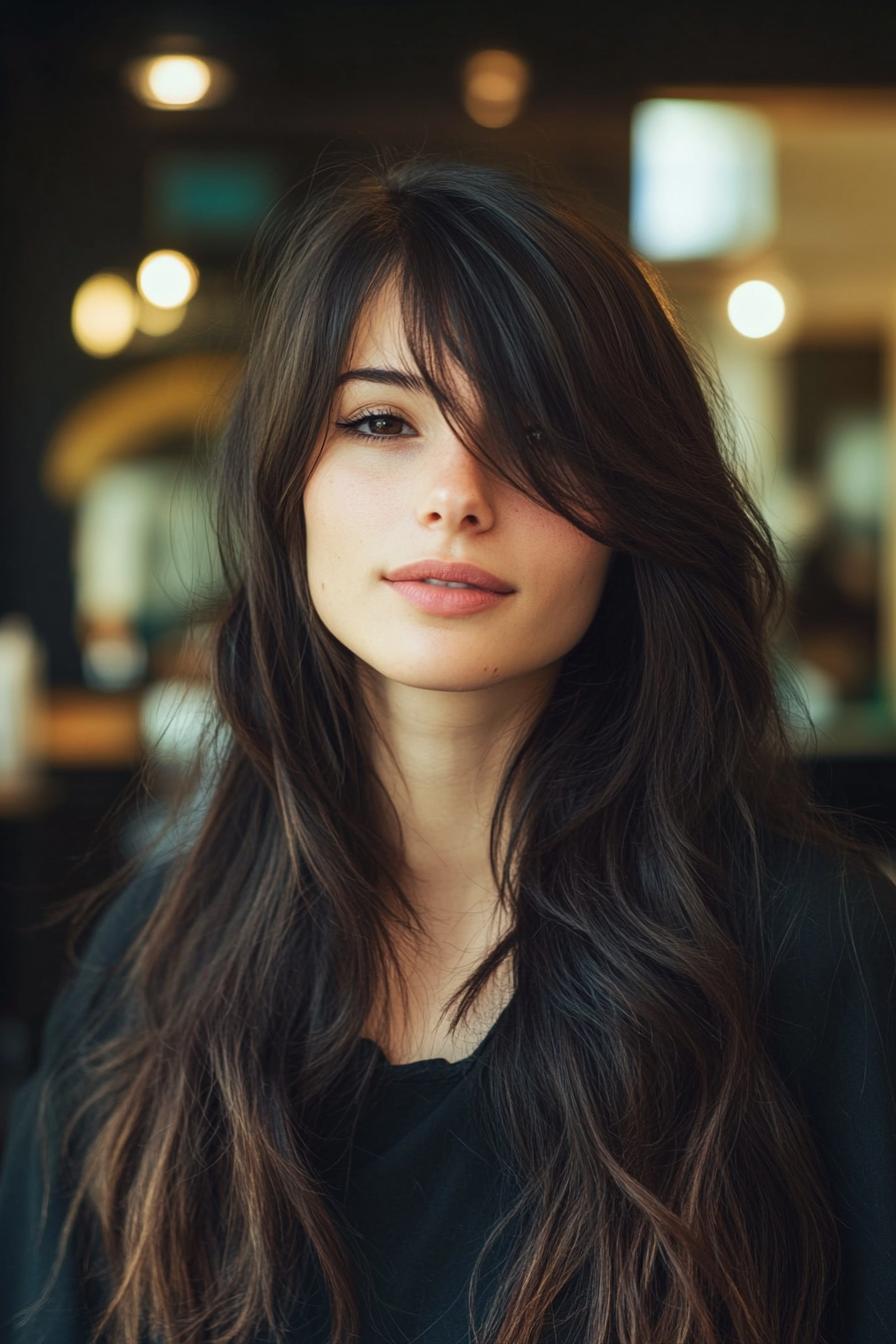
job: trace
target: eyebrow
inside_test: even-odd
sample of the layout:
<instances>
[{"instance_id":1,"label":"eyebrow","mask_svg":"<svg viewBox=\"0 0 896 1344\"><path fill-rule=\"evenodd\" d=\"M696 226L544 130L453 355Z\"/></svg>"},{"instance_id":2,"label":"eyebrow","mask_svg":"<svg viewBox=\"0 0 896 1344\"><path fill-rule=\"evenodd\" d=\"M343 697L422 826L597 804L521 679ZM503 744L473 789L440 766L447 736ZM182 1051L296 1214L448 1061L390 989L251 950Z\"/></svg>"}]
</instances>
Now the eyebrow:
<instances>
[{"instance_id":1,"label":"eyebrow","mask_svg":"<svg viewBox=\"0 0 896 1344\"><path fill-rule=\"evenodd\" d=\"M338 387L353 379L381 384L394 385L408 391L417 391L421 392L425 390L424 383L417 375L396 369L375 367L363 367L354 369L350 369L338 375L334 386Z\"/></svg>"}]
</instances>

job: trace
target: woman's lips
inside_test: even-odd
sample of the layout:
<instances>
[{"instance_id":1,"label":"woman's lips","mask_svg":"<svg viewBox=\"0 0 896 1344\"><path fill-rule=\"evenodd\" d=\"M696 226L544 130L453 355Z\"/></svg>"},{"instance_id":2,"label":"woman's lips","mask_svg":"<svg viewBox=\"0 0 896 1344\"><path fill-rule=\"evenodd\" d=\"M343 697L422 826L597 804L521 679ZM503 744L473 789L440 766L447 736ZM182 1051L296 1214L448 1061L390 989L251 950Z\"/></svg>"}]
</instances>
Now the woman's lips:
<instances>
[{"instance_id":1,"label":"woman's lips","mask_svg":"<svg viewBox=\"0 0 896 1344\"><path fill-rule=\"evenodd\" d=\"M459 615L476 612L503 603L511 594L503 594L476 588L449 588L419 580L403 580L395 581L385 580L391 588L419 608L432 614L447 615Z\"/></svg>"}]
</instances>

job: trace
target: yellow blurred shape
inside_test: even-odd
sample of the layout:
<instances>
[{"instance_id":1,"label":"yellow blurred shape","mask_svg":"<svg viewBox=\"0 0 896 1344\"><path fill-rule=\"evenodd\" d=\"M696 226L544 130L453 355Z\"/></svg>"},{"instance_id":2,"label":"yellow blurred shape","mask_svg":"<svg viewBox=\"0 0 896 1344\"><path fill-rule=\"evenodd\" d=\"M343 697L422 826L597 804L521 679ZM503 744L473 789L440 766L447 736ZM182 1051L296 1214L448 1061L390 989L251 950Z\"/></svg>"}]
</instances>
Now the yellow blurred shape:
<instances>
[{"instance_id":1,"label":"yellow blurred shape","mask_svg":"<svg viewBox=\"0 0 896 1344\"><path fill-rule=\"evenodd\" d=\"M191 438L198 432L214 434L223 426L242 360L236 355L190 352L167 357L128 371L84 399L65 415L50 438L42 472L43 485L52 496L65 504L73 501L96 472L109 462L148 452L175 435Z\"/></svg>"},{"instance_id":2,"label":"yellow blurred shape","mask_svg":"<svg viewBox=\"0 0 896 1344\"><path fill-rule=\"evenodd\" d=\"M527 63L515 53L501 49L486 49L476 53L465 62L463 69L463 101L466 112L477 124L490 128L498 128L510 124L519 113L523 98L529 86L529 71Z\"/></svg>"},{"instance_id":3,"label":"yellow blurred shape","mask_svg":"<svg viewBox=\"0 0 896 1344\"><path fill-rule=\"evenodd\" d=\"M153 252L144 258L137 271L137 287L143 297L150 303L160 308L174 308L185 304L195 293L198 283L198 269L190 259L181 252L168 249Z\"/></svg>"},{"instance_id":4,"label":"yellow blurred shape","mask_svg":"<svg viewBox=\"0 0 896 1344\"><path fill-rule=\"evenodd\" d=\"M162 308L140 297L136 328L144 334L155 337L164 336L178 329L185 319L187 308L186 303L172 308Z\"/></svg>"},{"instance_id":5,"label":"yellow blurred shape","mask_svg":"<svg viewBox=\"0 0 896 1344\"><path fill-rule=\"evenodd\" d=\"M125 764L138 760L141 754L139 692L98 692L73 688L59 688L47 691L38 705L36 734L39 753L44 763L67 767L78 765Z\"/></svg>"},{"instance_id":6,"label":"yellow blurred shape","mask_svg":"<svg viewBox=\"0 0 896 1344\"><path fill-rule=\"evenodd\" d=\"M108 357L122 350L132 338L136 327L138 300L132 286L121 276L111 272L100 272L85 280L75 294L71 311L71 328L76 341L88 353L97 357Z\"/></svg>"}]
</instances>

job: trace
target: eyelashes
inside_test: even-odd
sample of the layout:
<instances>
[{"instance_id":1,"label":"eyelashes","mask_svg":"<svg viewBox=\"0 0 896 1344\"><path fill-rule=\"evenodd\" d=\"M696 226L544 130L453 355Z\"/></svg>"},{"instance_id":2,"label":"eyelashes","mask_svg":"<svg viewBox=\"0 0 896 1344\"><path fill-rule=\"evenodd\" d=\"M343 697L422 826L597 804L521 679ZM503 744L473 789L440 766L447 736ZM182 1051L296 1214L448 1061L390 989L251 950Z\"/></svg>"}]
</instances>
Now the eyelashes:
<instances>
[{"instance_id":1,"label":"eyelashes","mask_svg":"<svg viewBox=\"0 0 896 1344\"><path fill-rule=\"evenodd\" d=\"M363 432L359 427L370 421L397 421L404 425L409 423L397 413L387 409L366 411L361 415L349 420L338 420L334 422L336 426L357 438L369 440L389 440L407 436L400 433L393 433Z\"/></svg>"},{"instance_id":2,"label":"eyelashes","mask_svg":"<svg viewBox=\"0 0 896 1344\"><path fill-rule=\"evenodd\" d=\"M409 422L401 415L388 409L366 410L362 414L351 419L334 421L335 426L359 439L378 441L394 440L403 437L410 437L400 433L363 432L360 427L372 421L397 421L407 427ZM526 441L533 445L542 446L546 444L547 436L543 428L537 424L527 424L523 431Z\"/></svg>"}]
</instances>

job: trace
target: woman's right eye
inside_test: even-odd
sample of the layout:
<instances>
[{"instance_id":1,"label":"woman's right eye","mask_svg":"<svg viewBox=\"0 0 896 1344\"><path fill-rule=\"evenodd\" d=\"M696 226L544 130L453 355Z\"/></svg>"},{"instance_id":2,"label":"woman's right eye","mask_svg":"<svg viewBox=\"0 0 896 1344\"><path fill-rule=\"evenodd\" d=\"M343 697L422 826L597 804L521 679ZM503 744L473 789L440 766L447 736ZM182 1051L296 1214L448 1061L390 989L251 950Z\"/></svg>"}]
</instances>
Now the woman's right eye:
<instances>
[{"instance_id":1,"label":"woman's right eye","mask_svg":"<svg viewBox=\"0 0 896 1344\"><path fill-rule=\"evenodd\" d=\"M406 425L408 422L398 415L391 412L383 411L381 412L368 412L363 415L350 420L335 422L336 426L360 438L367 439L393 439L405 436L401 433L391 433L378 428L385 422L395 422ZM363 432L359 427L368 423L374 427L371 432Z\"/></svg>"}]
</instances>

